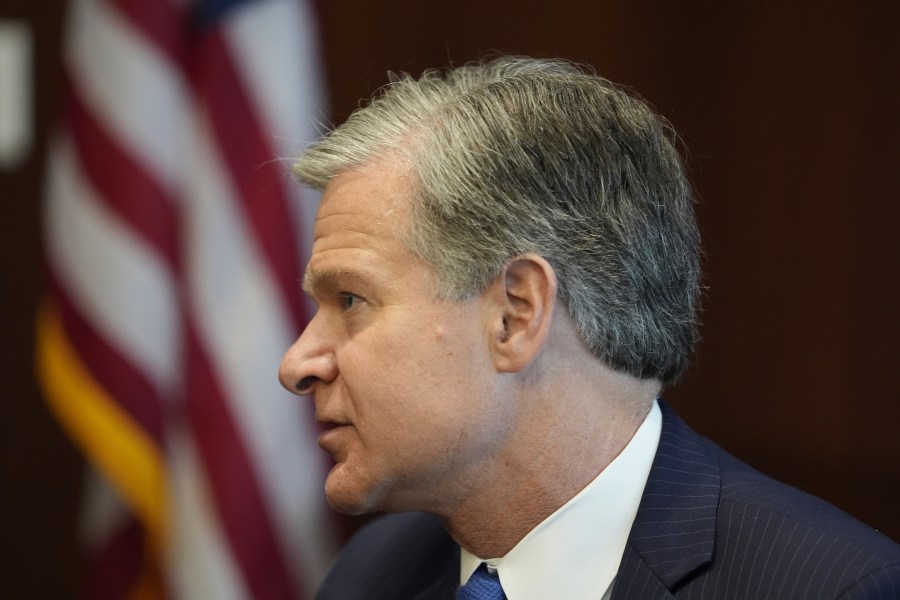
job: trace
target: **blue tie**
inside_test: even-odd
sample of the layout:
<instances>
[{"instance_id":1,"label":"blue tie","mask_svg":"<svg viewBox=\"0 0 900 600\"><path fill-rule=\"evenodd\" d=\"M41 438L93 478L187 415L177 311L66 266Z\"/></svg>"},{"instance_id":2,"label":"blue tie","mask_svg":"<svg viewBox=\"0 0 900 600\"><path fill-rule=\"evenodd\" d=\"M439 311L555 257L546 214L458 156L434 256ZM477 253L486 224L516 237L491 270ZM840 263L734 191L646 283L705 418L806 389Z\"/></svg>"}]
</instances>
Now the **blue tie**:
<instances>
[{"instance_id":1,"label":"blue tie","mask_svg":"<svg viewBox=\"0 0 900 600\"><path fill-rule=\"evenodd\" d=\"M459 590L457 600L506 600L506 596L500 584L499 578L488 573L486 566L483 562L465 584Z\"/></svg>"}]
</instances>

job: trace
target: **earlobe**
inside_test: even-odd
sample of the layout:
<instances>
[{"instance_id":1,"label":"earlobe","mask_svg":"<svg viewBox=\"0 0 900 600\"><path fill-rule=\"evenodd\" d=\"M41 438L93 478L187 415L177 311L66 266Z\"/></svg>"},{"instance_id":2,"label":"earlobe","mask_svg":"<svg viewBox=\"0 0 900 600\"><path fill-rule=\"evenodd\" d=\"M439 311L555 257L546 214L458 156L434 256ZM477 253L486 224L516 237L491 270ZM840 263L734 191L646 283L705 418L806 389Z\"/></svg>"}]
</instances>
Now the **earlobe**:
<instances>
[{"instance_id":1,"label":"earlobe","mask_svg":"<svg viewBox=\"0 0 900 600\"><path fill-rule=\"evenodd\" d=\"M549 334L551 322L555 308L558 283L554 269L543 257L530 253L516 257L508 263L487 292L491 303L491 352L497 372L519 372L529 365L540 353Z\"/></svg>"}]
</instances>

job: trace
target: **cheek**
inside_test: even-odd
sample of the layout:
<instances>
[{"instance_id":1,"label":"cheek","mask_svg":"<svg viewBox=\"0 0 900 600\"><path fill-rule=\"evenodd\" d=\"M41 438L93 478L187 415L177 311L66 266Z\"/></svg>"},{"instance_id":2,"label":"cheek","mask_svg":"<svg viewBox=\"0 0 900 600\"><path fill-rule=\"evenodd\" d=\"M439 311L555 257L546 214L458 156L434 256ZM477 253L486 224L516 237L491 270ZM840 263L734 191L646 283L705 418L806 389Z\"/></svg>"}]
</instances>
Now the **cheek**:
<instances>
[{"instance_id":1,"label":"cheek","mask_svg":"<svg viewBox=\"0 0 900 600\"><path fill-rule=\"evenodd\" d=\"M448 322L444 313L444 324L435 324L437 317L433 315L392 319L357 334L342 348L338 356L340 372L364 441L374 445L383 441L375 436L385 436L394 444L410 445L439 437L458 436L466 421L490 397L492 381L486 349L471 328L465 326L470 315L453 316L456 322Z\"/></svg>"},{"instance_id":2,"label":"cheek","mask_svg":"<svg viewBox=\"0 0 900 600\"><path fill-rule=\"evenodd\" d=\"M407 352L406 356L382 356L369 360L355 377L346 377L345 382L350 408L361 448L368 459L398 467L403 463L435 459L435 449L446 447L449 438L456 438L461 427L457 395L426 372Z\"/></svg>"},{"instance_id":3,"label":"cheek","mask_svg":"<svg viewBox=\"0 0 900 600\"><path fill-rule=\"evenodd\" d=\"M405 430L421 408L421 399L426 396L427 386L423 382L422 366L417 358L414 346L406 344L394 336L367 332L358 336L345 346L337 356L342 382L346 392L346 406L364 441L368 445L379 443L381 438L408 432L399 430L402 426Z\"/></svg>"}]
</instances>

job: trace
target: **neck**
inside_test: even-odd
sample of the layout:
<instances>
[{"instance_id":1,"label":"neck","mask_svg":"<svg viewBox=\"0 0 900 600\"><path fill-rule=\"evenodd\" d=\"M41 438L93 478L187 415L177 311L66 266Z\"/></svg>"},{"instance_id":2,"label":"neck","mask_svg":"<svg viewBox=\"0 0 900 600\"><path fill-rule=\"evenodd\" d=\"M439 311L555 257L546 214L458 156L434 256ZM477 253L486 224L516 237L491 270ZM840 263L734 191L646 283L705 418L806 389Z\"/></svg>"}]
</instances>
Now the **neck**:
<instances>
[{"instance_id":1,"label":"neck","mask_svg":"<svg viewBox=\"0 0 900 600\"><path fill-rule=\"evenodd\" d=\"M534 528L571 499L601 473L626 446L646 416L658 390L656 383L637 381L604 369L602 385L564 394L545 394L542 401L528 400L534 408L517 430L516 443L489 466L479 479L490 482L489 486L475 484L462 499L454 503L452 511L439 514L452 537L464 548L482 558L502 557ZM573 379L568 379L569 390Z\"/></svg>"}]
</instances>

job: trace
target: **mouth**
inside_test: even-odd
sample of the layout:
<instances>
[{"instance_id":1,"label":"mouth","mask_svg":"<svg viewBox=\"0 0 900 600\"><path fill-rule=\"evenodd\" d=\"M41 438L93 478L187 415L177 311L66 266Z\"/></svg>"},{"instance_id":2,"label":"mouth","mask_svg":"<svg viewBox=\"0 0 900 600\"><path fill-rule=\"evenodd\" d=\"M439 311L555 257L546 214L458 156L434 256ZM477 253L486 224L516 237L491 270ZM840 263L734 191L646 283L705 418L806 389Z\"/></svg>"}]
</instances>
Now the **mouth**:
<instances>
[{"instance_id":1,"label":"mouth","mask_svg":"<svg viewBox=\"0 0 900 600\"><path fill-rule=\"evenodd\" d=\"M350 423L325 419L318 420L320 432L317 442L319 447L333 456L340 450L342 433L351 427Z\"/></svg>"},{"instance_id":2,"label":"mouth","mask_svg":"<svg viewBox=\"0 0 900 600\"><path fill-rule=\"evenodd\" d=\"M325 418L317 418L318 425L320 430L323 432L350 425L348 422L333 420Z\"/></svg>"}]
</instances>

